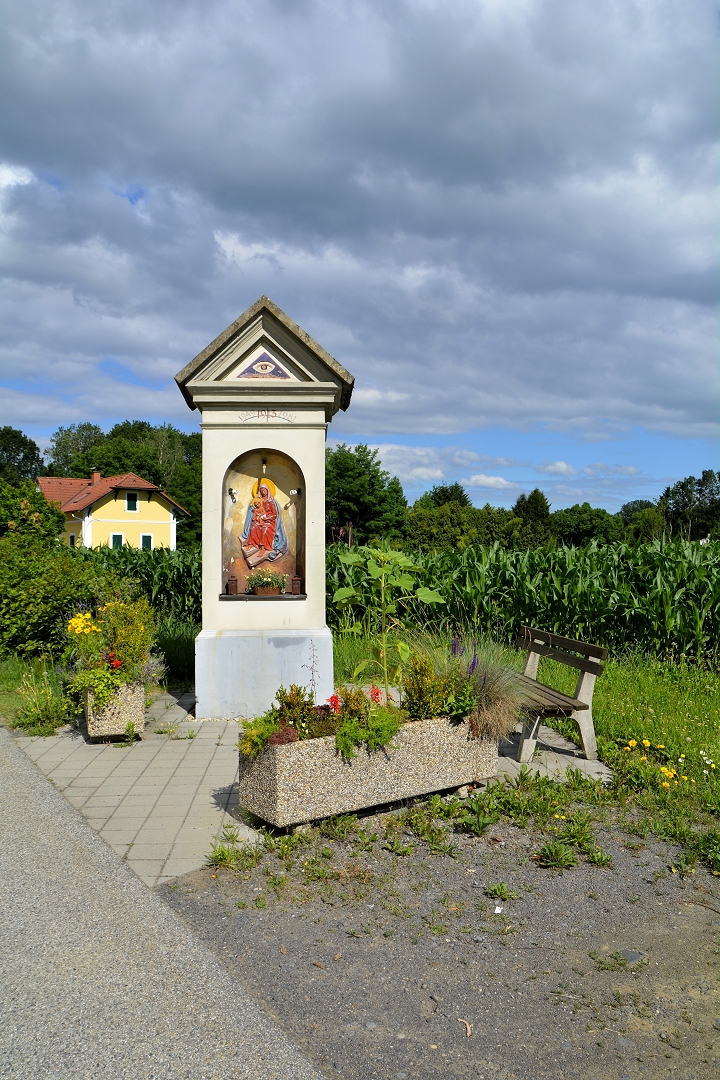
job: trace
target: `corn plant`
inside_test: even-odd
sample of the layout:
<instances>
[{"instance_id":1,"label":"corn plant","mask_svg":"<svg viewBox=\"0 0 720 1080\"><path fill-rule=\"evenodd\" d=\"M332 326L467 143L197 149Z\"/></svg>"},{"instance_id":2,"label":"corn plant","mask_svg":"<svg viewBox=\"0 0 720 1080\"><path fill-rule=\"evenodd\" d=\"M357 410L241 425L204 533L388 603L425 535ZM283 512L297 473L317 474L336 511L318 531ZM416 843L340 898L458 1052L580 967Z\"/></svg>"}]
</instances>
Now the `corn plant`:
<instances>
[{"instance_id":1,"label":"corn plant","mask_svg":"<svg viewBox=\"0 0 720 1080\"><path fill-rule=\"evenodd\" d=\"M638 647L661 655L702 657L716 654L720 630L720 542L702 545L684 540L657 540L650 544L544 548L523 551L507 550L499 546L471 547L461 552L414 552L415 582L438 593L445 603L432 611L409 595L404 606L404 624L445 630L449 633L479 632L511 640L523 623L613 648ZM345 602L330 605L327 618L335 631L374 633L381 624L380 604L363 556L353 561L342 559L342 547L328 550L328 594L335 597L339 590Z\"/></svg>"}]
</instances>

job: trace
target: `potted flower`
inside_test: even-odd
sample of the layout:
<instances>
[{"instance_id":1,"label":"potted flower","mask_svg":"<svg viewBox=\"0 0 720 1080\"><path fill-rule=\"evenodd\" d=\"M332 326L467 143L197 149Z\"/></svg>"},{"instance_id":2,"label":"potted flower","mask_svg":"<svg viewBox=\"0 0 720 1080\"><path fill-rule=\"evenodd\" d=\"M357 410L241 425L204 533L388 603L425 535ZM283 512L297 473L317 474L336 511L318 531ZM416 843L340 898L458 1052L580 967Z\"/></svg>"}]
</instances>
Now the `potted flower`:
<instances>
[{"instance_id":1,"label":"potted flower","mask_svg":"<svg viewBox=\"0 0 720 1080\"><path fill-rule=\"evenodd\" d=\"M163 663L151 653L155 637L154 615L146 597L133 601L114 600L99 608L95 614L89 611L78 612L70 620L67 628L68 646L64 659L69 662L73 673L67 688L68 697L84 711L89 739L113 736L142 736L144 730L145 684L157 682L164 672Z\"/></svg>"},{"instance_id":2,"label":"potted flower","mask_svg":"<svg viewBox=\"0 0 720 1080\"><path fill-rule=\"evenodd\" d=\"M401 673L401 705L397 705L378 688L339 687L324 705L315 705L312 694L298 686L277 690L276 703L262 716L246 722L240 741L239 804L260 818L281 827L465 785L496 775L498 764L498 740L512 730L528 695L518 673L501 667L492 647L476 649L474 642L442 642L429 639L414 641Z\"/></svg>"},{"instance_id":3,"label":"potted flower","mask_svg":"<svg viewBox=\"0 0 720 1080\"><path fill-rule=\"evenodd\" d=\"M256 595L278 595L285 591L287 576L274 570L262 569L252 571L247 577L247 591Z\"/></svg>"}]
</instances>

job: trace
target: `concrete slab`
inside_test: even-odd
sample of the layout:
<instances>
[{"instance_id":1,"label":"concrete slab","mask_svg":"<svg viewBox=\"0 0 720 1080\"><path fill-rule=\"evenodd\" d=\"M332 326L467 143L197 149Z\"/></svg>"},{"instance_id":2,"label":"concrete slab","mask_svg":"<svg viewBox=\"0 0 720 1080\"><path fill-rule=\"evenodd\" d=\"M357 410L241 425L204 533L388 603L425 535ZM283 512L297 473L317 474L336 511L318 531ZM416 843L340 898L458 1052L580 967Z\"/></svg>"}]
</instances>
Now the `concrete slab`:
<instances>
[{"instance_id":1,"label":"concrete slab","mask_svg":"<svg viewBox=\"0 0 720 1080\"><path fill-rule=\"evenodd\" d=\"M539 729L536 750L531 762L524 765L532 773L558 780L565 780L567 768L576 770L590 779L599 779L608 785L612 780L612 771L600 761L588 761L576 745L551 728L541 725ZM513 778L520 772L521 766L517 759L519 747L521 726L519 724L510 738L501 742L499 750L499 761L498 774Z\"/></svg>"}]
</instances>

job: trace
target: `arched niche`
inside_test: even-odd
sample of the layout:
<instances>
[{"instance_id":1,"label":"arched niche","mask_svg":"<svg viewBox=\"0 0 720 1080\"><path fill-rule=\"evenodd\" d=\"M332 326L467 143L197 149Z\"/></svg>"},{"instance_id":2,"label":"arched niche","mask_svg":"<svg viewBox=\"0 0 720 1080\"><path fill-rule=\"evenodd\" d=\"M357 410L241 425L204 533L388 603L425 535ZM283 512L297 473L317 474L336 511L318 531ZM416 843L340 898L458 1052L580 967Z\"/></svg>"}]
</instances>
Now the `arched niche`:
<instances>
[{"instance_id":1,"label":"arched niche","mask_svg":"<svg viewBox=\"0 0 720 1080\"><path fill-rule=\"evenodd\" d=\"M287 593L292 592L292 578L300 578L299 592L305 592L304 552L305 548L305 487L302 471L294 460L279 451L260 448L245 453L236 459L227 470L223 481L222 592L226 592L229 579L236 578L238 595L245 593L248 574L254 569L271 569L287 576Z\"/></svg>"}]
</instances>

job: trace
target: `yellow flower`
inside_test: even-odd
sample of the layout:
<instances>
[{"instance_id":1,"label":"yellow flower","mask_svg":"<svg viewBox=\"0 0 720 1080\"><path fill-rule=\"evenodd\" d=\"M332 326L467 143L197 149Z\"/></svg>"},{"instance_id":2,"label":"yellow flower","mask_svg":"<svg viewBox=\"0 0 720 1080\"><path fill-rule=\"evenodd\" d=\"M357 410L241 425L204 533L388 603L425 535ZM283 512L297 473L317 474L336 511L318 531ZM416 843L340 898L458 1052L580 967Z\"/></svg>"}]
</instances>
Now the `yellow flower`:
<instances>
[{"instance_id":1,"label":"yellow flower","mask_svg":"<svg viewBox=\"0 0 720 1080\"><path fill-rule=\"evenodd\" d=\"M696 783L695 779L692 779L692 777L690 782L695 783Z\"/></svg>"},{"instance_id":2,"label":"yellow flower","mask_svg":"<svg viewBox=\"0 0 720 1080\"><path fill-rule=\"evenodd\" d=\"M630 751L630 746L625 746L623 749L627 751Z\"/></svg>"},{"instance_id":3,"label":"yellow flower","mask_svg":"<svg viewBox=\"0 0 720 1080\"><path fill-rule=\"evenodd\" d=\"M641 762L645 762L647 761L647 757L646 756L642 756L640 759Z\"/></svg>"},{"instance_id":4,"label":"yellow flower","mask_svg":"<svg viewBox=\"0 0 720 1080\"><path fill-rule=\"evenodd\" d=\"M681 760L685 758L685 755L683 754L681 754L680 757Z\"/></svg>"},{"instance_id":5,"label":"yellow flower","mask_svg":"<svg viewBox=\"0 0 720 1080\"><path fill-rule=\"evenodd\" d=\"M636 740L633 739L628 741L630 742L628 743L629 747L634 748L637 744Z\"/></svg>"},{"instance_id":6,"label":"yellow flower","mask_svg":"<svg viewBox=\"0 0 720 1080\"><path fill-rule=\"evenodd\" d=\"M659 749L663 749L665 748L664 744L657 744L657 747L655 747Z\"/></svg>"},{"instance_id":7,"label":"yellow flower","mask_svg":"<svg viewBox=\"0 0 720 1080\"><path fill-rule=\"evenodd\" d=\"M685 781L689 780L688 779L688 777L684 775L683 774L682 779Z\"/></svg>"},{"instance_id":8,"label":"yellow flower","mask_svg":"<svg viewBox=\"0 0 720 1080\"><path fill-rule=\"evenodd\" d=\"M710 767L715 770L716 766L713 762Z\"/></svg>"},{"instance_id":9,"label":"yellow flower","mask_svg":"<svg viewBox=\"0 0 720 1080\"><path fill-rule=\"evenodd\" d=\"M642 740L644 748L649 748L650 746L651 745L649 740L646 739Z\"/></svg>"},{"instance_id":10,"label":"yellow flower","mask_svg":"<svg viewBox=\"0 0 720 1080\"><path fill-rule=\"evenodd\" d=\"M661 785L664 789L669 790L670 786L669 782L665 781Z\"/></svg>"}]
</instances>

